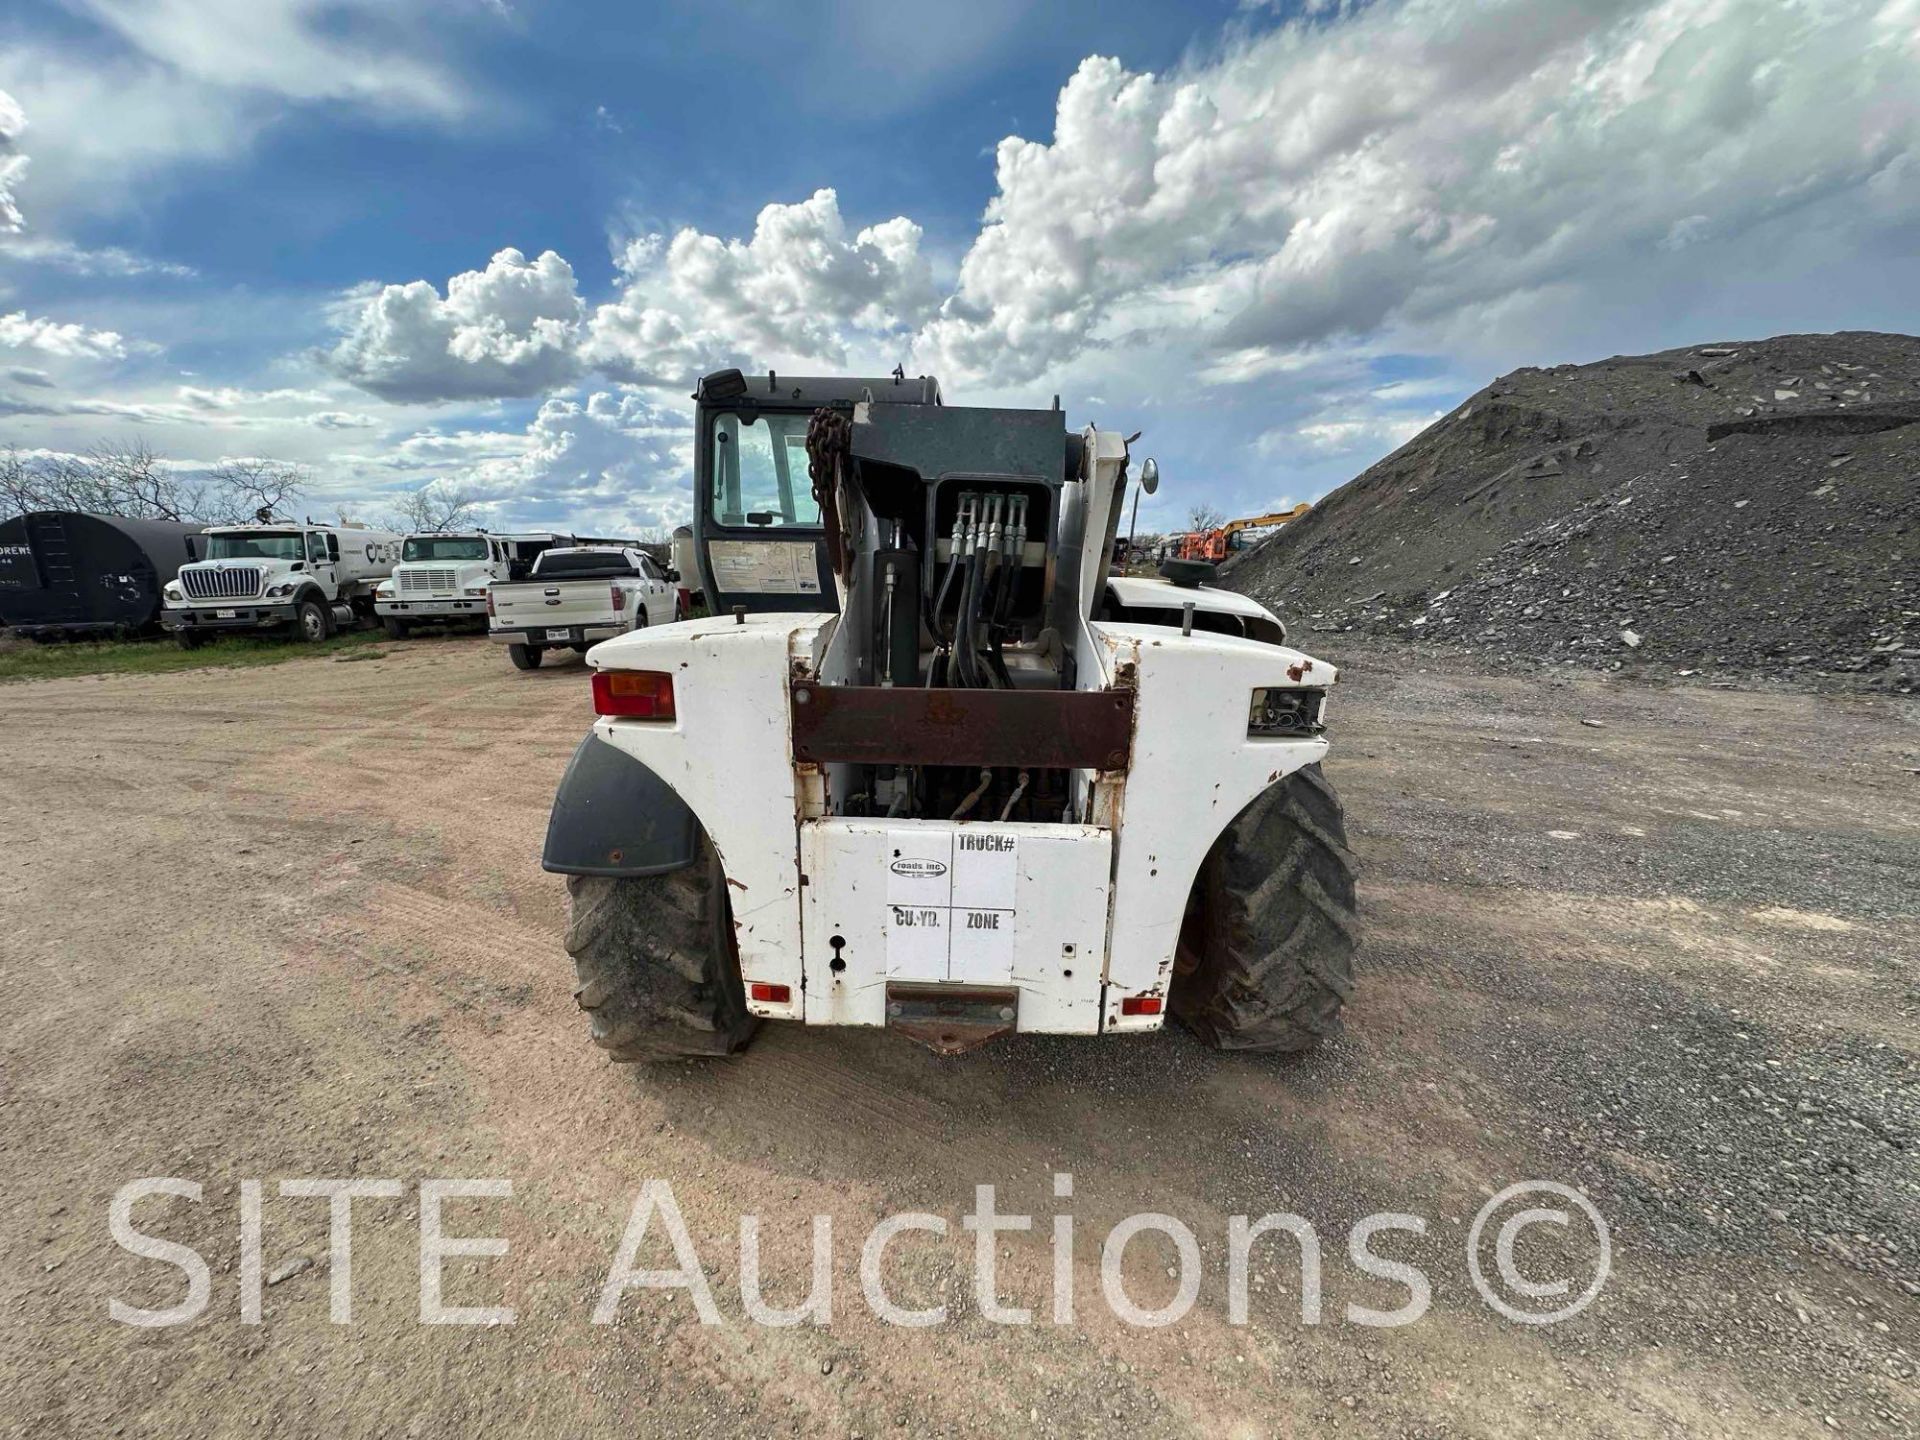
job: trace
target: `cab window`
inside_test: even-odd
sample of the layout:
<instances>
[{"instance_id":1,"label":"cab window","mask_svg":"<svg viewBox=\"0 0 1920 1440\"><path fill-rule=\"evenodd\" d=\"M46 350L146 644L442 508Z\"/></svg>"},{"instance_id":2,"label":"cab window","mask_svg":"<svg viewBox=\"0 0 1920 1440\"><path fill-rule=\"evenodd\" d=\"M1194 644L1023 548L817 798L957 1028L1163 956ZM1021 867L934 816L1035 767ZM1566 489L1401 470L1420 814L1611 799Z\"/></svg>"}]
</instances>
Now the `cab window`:
<instances>
[{"instance_id":1,"label":"cab window","mask_svg":"<svg viewBox=\"0 0 1920 1440\"><path fill-rule=\"evenodd\" d=\"M719 526L746 528L817 528L820 523L819 507L812 494L805 444L809 416L802 414L758 414L746 416L728 412L715 415L712 422L713 515Z\"/></svg>"}]
</instances>

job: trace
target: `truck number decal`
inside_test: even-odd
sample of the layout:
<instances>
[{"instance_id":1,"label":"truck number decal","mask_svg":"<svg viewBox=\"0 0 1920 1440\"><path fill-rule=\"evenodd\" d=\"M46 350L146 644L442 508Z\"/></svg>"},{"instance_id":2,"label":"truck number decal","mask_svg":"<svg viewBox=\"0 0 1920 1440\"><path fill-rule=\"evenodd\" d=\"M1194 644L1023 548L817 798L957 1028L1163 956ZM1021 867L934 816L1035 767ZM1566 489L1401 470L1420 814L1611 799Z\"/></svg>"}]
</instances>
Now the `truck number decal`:
<instances>
[{"instance_id":1,"label":"truck number decal","mask_svg":"<svg viewBox=\"0 0 1920 1440\"><path fill-rule=\"evenodd\" d=\"M902 831L889 834L892 856L887 879L887 962L890 975L917 979L979 982L1010 979L1015 955L1019 837L1000 833Z\"/></svg>"}]
</instances>

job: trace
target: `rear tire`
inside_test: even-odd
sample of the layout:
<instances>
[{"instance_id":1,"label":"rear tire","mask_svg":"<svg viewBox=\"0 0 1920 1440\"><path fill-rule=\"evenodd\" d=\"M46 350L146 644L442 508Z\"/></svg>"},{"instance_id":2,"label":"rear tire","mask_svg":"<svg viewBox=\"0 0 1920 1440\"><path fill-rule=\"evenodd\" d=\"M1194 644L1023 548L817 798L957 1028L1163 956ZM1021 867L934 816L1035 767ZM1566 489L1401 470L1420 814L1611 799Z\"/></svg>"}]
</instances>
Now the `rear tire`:
<instances>
[{"instance_id":1,"label":"rear tire","mask_svg":"<svg viewBox=\"0 0 1920 1440\"><path fill-rule=\"evenodd\" d=\"M566 946L576 965L576 1001L588 1015L593 1041L618 1062L650 1062L697 1056L726 1056L743 1048L760 1023L747 1011L722 866L702 833L693 865L663 875L648 877L568 877L569 915Z\"/></svg>"},{"instance_id":2,"label":"rear tire","mask_svg":"<svg viewBox=\"0 0 1920 1440\"><path fill-rule=\"evenodd\" d=\"M296 611L296 631L299 638L307 643L318 643L327 639L333 630L332 615L329 607L317 599L307 599L300 602Z\"/></svg>"},{"instance_id":3,"label":"rear tire","mask_svg":"<svg viewBox=\"0 0 1920 1440\"><path fill-rule=\"evenodd\" d=\"M388 616L382 618L383 627L388 638L394 640L400 640L406 638L409 632L408 622L398 617Z\"/></svg>"},{"instance_id":4,"label":"rear tire","mask_svg":"<svg viewBox=\"0 0 1920 1440\"><path fill-rule=\"evenodd\" d=\"M524 671L534 670L540 666L544 650L519 643L508 643L507 650L510 660L517 669Z\"/></svg>"},{"instance_id":5,"label":"rear tire","mask_svg":"<svg viewBox=\"0 0 1920 1440\"><path fill-rule=\"evenodd\" d=\"M1180 938L1170 999L1171 1012L1211 1047L1223 1050L1301 1051L1336 1030L1341 1009L1352 987L1356 923L1352 861L1338 795L1315 763L1268 789L1238 816L1217 841L1200 868Z\"/></svg>"}]
</instances>

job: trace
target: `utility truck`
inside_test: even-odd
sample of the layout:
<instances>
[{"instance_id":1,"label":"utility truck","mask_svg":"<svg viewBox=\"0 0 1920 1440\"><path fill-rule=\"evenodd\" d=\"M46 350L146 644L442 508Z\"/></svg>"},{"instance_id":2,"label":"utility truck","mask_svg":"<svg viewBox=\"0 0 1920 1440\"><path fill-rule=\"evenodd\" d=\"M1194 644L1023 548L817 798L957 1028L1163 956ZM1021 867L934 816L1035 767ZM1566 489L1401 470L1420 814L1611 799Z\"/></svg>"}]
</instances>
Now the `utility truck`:
<instances>
[{"instance_id":1,"label":"utility truck","mask_svg":"<svg viewBox=\"0 0 1920 1440\"><path fill-rule=\"evenodd\" d=\"M490 583L525 579L540 553L557 545L572 544L571 537L553 533L493 534L477 530L460 532L426 532L410 534L403 541L399 565L376 589L375 608L389 637L403 639L413 627L424 623L487 625L487 591Z\"/></svg>"},{"instance_id":2,"label":"utility truck","mask_svg":"<svg viewBox=\"0 0 1920 1440\"><path fill-rule=\"evenodd\" d=\"M491 584L485 592L490 638L506 645L512 664L523 671L538 668L547 649L566 648L584 654L593 642L653 625L667 625L675 620L677 574L637 546L590 546L547 549L535 560L526 581Z\"/></svg>"},{"instance_id":3,"label":"utility truck","mask_svg":"<svg viewBox=\"0 0 1920 1440\"><path fill-rule=\"evenodd\" d=\"M1212 567L1169 561L1162 578L1110 577L1107 562L1130 484L1152 492L1158 467L1134 461L1120 433L1067 429L1062 411L946 407L933 379L800 379L727 370L704 377L696 393L694 553L710 616L609 639L587 653L597 719L566 770L551 815L542 863L569 878L568 945L593 1039L619 1061L732 1053L768 1018L815 1025L889 1026L946 1053L1013 1031L1087 1035L1153 1032L1172 1013L1217 1048L1298 1050L1330 1030L1352 983L1354 889L1340 803L1320 770L1333 666L1287 645L1282 622L1252 600L1206 585Z\"/></svg>"},{"instance_id":4,"label":"utility truck","mask_svg":"<svg viewBox=\"0 0 1920 1440\"><path fill-rule=\"evenodd\" d=\"M161 623L186 650L222 633L289 633L309 643L324 640L342 626L373 621L375 586L390 574L401 550L401 536L346 520L338 524L284 522L267 519L248 524L211 527L201 541L202 560L181 566L173 580L164 585Z\"/></svg>"}]
</instances>

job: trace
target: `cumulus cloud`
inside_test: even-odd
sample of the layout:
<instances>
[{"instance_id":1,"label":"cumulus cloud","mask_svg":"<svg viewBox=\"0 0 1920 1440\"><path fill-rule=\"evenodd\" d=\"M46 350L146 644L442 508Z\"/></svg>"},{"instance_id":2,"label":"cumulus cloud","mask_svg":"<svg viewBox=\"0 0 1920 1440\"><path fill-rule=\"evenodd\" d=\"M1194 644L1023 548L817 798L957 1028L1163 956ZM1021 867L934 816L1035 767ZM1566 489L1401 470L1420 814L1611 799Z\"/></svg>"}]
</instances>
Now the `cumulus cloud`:
<instances>
[{"instance_id":1,"label":"cumulus cloud","mask_svg":"<svg viewBox=\"0 0 1920 1440\"><path fill-rule=\"evenodd\" d=\"M78 359L120 359L128 353L129 342L115 331L90 329L74 322L61 323L45 317L30 317L23 311L0 314L0 348L35 349L50 355Z\"/></svg>"},{"instance_id":2,"label":"cumulus cloud","mask_svg":"<svg viewBox=\"0 0 1920 1440\"><path fill-rule=\"evenodd\" d=\"M538 505L549 515L578 516L584 522L617 531L679 524L691 517L685 478L691 467L692 429L684 413L660 409L636 392L621 389L546 400L518 442L518 453L481 459L462 474L481 496L507 504Z\"/></svg>"},{"instance_id":3,"label":"cumulus cloud","mask_svg":"<svg viewBox=\"0 0 1920 1440\"><path fill-rule=\"evenodd\" d=\"M1594 0L1546 7L1523 0L1404 0L1404 4L1328 5L1158 76L1098 56L1084 61L1059 93L1051 140L1003 139L996 150L996 193L944 296L913 220L849 227L833 190L763 208L745 239L688 230L636 239L621 250L618 293L586 313L562 261L554 308L491 318L490 265L464 311L420 281L375 296L336 353L340 371L387 398L421 400L545 394L591 369L622 382L667 388L717 365L839 368L901 357L975 391L1075 378L1101 388L1144 367L1100 356L1151 354L1163 382L1190 375L1214 386L1264 381L1326 350L1384 334L1432 347L1536 320L1542 296L1579 314L1607 313L1624 290L1656 306L1662 286L1709 285L1734 253L1767 258L1817 225L1824 246L1888 245L1920 219L1920 187L1904 182L1920 163L1920 4L1915 0Z\"/></svg>"},{"instance_id":4,"label":"cumulus cloud","mask_svg":"<svg viewBox=\"0 0 1920 1440\"><path fill-rule=\"evenodd\" d=\"M1472 311L1512 295L1681 258L1706 236L1740 236L1815 206L1859 208L1879 177L1907 161L1920 136L1920 19L1911 0L1805 5L1786 0L1613 0L1550 7L1513 0L1410 0L1283 26L1167 76L1135 73L1114 59L1087 59L1060 93L1051 143L1008 137L996 150L997 190L940 315L926 328L919 354L944 373L1004 382L1033 378L1091 348L1189 336L1213 353L1258 356ZM1909 223L1920 214L1920 197L1909 187L1896 217Z\"/></svg>"},{"instance_id":5,"label":"cumulus cloud","mask_svg":"<svg viewBox=\"0 0 1920 1440\"><path fill-rule=\"evenodd\" d=\"M518 249L498 251L485 269L452 276L444 296L425 280L384 286L361 301L347 332L328 357L334 372L382 398L401 402L510 397L541 394L569 382L579 370L578 347L585 311L571 266L551 250L530 261Z\"/></svg>"},{"instance_id":6,"label":"cumulus cloud","mask_svg":"<svg viewBox=\"0 0 1920 1440\"><path fill-rule=\"evenodd\" d=\"M691 228L633 239L616 256L622 282L615 297L589 311L579 296L572 267L551 250L530 263L518 250L502 250L484 270L452 277L444 297L426 280L387 286L350 297L342 316L347 332L330 355L335 372L385 399L416 402L539 396L564 386L590 367L617 381L649 386L681 387L701 371L726 364L842 366L852 344L890 341L904 355L916 326L932 313L939 297L919 226L901 216L854 231L846 224L833 190L821 190L799 204L769 204L760 211L750 237L727 239Z\"/></svg>"},{"instance_id":7,"label":"cumulus cloud","mask_svg":"<svg viewBox=\"0 0 1920 1440\"><path fill-rule=\"evenodd\" d=\"M850 338L906 337L932 310L938 298L930 264L921 251L922 230L902 216L849 233L834 190L822 189L798 204L768 204L759 213L750 239L723 239L688 227L667 240L655 234L631 242L619 259L627 284L618 300L597 310L591 325L586 358L609 374L641 383L682 382L699 369L722 363L844 365Z\"/></svg>"},{"instance_id":8,"label":"cumulus cloud","mask_svg":"<svg viewBox=\"0 0 1920 1440\"><path fill-rule=\"evenodd\" d=\"M26 127L25 116L17 102L5 90L0 90L0 234L18 231L24 225L23 217L14 197L14 187L25 174L27 162L19 148L21 135Z\"/></svg>"}]
</instances>

